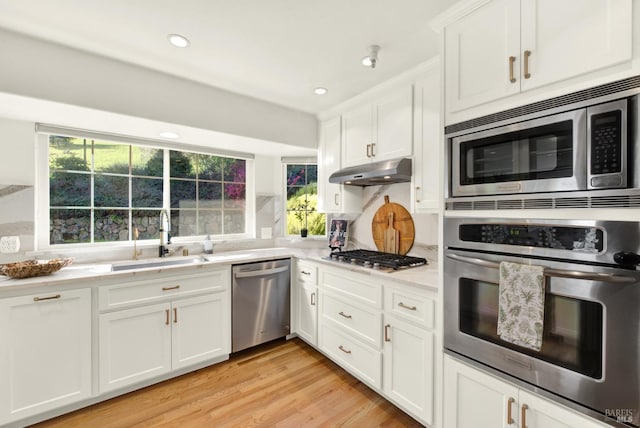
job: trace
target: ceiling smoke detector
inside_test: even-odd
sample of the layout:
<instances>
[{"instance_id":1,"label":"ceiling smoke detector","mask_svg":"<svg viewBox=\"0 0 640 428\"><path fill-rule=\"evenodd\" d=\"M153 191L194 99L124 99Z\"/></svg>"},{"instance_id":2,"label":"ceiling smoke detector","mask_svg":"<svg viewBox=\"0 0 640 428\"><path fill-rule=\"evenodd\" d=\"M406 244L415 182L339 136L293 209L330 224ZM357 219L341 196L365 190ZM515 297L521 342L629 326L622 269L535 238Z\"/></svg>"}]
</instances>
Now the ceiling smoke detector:
<instances>
[{"instance_id":1,"label":"ceiling smoke detector","mask_svg":"<svg viewBox=\"0 0 640 428\"><path fill-rule=\"evenodd\" d=\"M362 59L362 64L367 67L374 68L375 68L378 61L378 53L380 49L381 48L377 45L374 45L370 46L370 53Z\"/></svg>"}]
</instances>

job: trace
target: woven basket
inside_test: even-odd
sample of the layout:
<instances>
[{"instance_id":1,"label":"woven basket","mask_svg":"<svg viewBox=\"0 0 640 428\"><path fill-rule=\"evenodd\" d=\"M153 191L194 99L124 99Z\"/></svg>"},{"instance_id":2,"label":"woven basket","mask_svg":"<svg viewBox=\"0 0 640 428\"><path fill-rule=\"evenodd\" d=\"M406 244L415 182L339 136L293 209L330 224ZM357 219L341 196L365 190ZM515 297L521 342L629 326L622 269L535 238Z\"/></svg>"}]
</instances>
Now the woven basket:
<instances>
[{"instance_id":1,"label":"woven basket","mask_svg":"<svg viewBox=\"0 0 640 428\"><path fill-rule=\"evenodd\" d=\"M57 271L72 263L72 259L53 259L49 260L30 260L0 265L0 274L13 278L26 278L47 275Z\"/></svg>"}]
</instances>

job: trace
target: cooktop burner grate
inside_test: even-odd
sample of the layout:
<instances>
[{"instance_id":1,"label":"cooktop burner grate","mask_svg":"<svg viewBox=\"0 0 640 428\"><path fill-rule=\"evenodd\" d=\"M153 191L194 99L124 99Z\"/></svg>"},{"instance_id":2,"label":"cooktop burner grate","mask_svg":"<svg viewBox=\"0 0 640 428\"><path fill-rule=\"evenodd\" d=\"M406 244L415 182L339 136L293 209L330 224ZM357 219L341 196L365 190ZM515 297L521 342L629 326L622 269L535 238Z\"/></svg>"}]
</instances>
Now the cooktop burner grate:
<instances>
[{"instance_id":1,"label":"cooktop burner grate","mask_svg":"<svg viewBox=\"0 0 640 428\"><path fill-rule=\"evenodd\" d=\"M370 267L384 267L394 269L401 269L425 265L427 264L427 260L424 258L408 256L369 250L351 250L347 251L335 251L330 254L330 258L334 260L353 263Z\"/></svg>"}]
</instances>

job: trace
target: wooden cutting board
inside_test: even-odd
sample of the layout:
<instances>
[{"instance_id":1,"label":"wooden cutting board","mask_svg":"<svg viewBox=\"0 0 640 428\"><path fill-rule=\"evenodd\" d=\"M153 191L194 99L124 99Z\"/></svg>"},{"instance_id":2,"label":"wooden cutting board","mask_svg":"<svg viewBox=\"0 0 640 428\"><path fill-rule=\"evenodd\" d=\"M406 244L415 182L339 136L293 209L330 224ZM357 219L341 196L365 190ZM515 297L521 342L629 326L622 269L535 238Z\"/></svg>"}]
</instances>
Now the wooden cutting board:
<instances>
[{"instance_id":1,"label":"wooden cutting board","mask_svg":"<svg viewBox=\"0 0 640 428\"><path fill-rule=\"evenodd\" d=\"M372 221L372 233L374 242L379 251L392 252L402 255L406 255L413 246L415 235L415 229L412 217L408 211L400 204L389 202L389 197L385 195L384 199L385 203L376 211ZM389 242L391 235L392 230L396 241L393 247L393 251L386 251L386 248L391 249ZM387 245L385 248L385 241Z\"/></svg>"}]
</instances>

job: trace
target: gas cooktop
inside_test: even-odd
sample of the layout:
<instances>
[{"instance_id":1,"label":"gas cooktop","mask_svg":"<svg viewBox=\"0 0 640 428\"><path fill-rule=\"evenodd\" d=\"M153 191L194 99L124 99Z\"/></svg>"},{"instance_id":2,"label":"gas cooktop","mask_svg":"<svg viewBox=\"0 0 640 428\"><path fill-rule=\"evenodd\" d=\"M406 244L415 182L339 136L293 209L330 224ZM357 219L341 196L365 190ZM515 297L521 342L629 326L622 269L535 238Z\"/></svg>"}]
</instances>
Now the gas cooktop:
<instances>
[{"instance_id":1,"label":"gas cooktop","mask_svg":"<svg viewBox=\"0 0 640 428\"><path fill-rule=\"evenodd\" d=\"M426 265L427 261L425 258L406 256L390 253L367 250L351 250L349 251L334 251L329 255L328 259L333 261L347 263L377 269L390 269L395 270Z\"/></svg>"}]
</instances>

